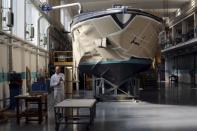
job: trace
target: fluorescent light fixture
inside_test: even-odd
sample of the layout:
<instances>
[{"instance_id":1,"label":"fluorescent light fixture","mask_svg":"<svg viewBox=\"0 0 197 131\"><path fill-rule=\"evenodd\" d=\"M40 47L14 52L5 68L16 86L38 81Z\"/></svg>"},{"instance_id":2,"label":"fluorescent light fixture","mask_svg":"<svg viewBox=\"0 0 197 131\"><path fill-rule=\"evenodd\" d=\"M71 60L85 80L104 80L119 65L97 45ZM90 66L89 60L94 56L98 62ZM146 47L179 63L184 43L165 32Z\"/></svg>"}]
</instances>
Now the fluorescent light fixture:
<instances>
[{"instance_id":1,"label":"fluorescent light fixture","mask_svg":"<svg viewBox=\"0 0 197 131\"><path fill-rule=\"evenodd\" d=\"M181 8L177 9L176 13L176 17L181 15L181 9L179 9Z\"/></svg>"},{"instance_id":2,"label":"fluorescent light fixture","mask_svg":"<svg viewBox=\"0 0 197 131\"><path fill-rule=\"evenodd\" d=\"M196 1L195 0L191 0L191 7L195 7Z\"/></svg>"}]
</instances>

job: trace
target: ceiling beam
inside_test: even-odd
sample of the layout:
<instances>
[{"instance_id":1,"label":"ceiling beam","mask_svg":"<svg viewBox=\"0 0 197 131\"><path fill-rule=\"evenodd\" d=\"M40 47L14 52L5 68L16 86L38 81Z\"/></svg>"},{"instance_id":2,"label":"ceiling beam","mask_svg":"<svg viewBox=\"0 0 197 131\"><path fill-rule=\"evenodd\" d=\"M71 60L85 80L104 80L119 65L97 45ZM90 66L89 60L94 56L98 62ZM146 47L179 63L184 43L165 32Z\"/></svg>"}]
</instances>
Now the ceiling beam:
<instances>
[{"instance_id":1,"label":"ceiling beam","mask_svg":"<svg viewBox=\"0 0 197 131\"><path fill-rule=\"evenodd\" d=\"M169 11L170 14L172 10L170 10L171 9L176 9L180 8L185 4L189 2L190 0L156 0L98 0L65 0L65 2L69 3L76 2L76 1L81 3L82 4L82 8L84 12L87 12L92 11L105 9L110 8L113 6L111 5L118 4L127 6L131 6L132 8L147 9L153 10L154 9L160 10L161 13L162 9L166 9L167 8L171 11ZM164 4L165 1L165 6ZM164 12L166 12L165 10Z\"/></svg>"}]
</instances>

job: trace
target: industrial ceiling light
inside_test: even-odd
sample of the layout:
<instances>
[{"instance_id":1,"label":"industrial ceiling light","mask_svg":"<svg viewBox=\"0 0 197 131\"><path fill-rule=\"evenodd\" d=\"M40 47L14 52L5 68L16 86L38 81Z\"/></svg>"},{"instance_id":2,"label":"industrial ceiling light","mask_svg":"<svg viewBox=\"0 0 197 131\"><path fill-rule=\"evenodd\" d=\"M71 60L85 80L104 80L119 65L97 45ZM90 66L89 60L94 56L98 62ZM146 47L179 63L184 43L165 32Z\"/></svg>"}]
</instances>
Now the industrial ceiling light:
<instances>
[{"instance_id":1,"label":"industrial ceiling light","mask_svg":"<svg viewBox=\"0 0 197 131\"><path fill-rule=\"evenodd\" d=\"M195 7L195 3L196 4L195 0L191 0L191 7Z\"/></svg>"},{"instance_id":2,"label":"industrial ceiling light","mask_svg":"<svg viewBox=\"0 0 197 131\"><path fill-rule=\"evenodd\" d=\"M181 9L179 9L181 8L177 9L176 13L176 17L181 15Z\"/></svg>"}]
</instances>

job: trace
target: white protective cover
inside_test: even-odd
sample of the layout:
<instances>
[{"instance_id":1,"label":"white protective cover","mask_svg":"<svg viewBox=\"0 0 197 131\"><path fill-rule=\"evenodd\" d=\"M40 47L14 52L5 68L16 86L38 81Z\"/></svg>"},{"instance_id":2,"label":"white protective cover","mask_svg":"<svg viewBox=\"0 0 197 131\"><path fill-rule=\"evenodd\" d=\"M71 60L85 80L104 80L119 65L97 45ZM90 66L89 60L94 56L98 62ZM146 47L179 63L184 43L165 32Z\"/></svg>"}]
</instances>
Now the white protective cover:
<instances>
[{"instance_id":1,"label":"white protective cover","mask_svg":"<svg viewBox=\"0 0 197 131\"><path fill-rule=\"evenodd\" d=\"M140 58L148 58L153 60L155 58L157 51L159 47L158 40L158 35L161 29L161 23L160 23L153 19L145 16L140 15L136 15L130 22L127 26L122 29L114 20L110 15L109 15L98 18L90 19L83 22L77 24L72 27L73 47L74 66L77 68L80 62L95 62L113 60L118 61L125 60L129 60L132 56ZM107 39L108 41L110 44L107 43Z\"/></svg>"}]
</instances>

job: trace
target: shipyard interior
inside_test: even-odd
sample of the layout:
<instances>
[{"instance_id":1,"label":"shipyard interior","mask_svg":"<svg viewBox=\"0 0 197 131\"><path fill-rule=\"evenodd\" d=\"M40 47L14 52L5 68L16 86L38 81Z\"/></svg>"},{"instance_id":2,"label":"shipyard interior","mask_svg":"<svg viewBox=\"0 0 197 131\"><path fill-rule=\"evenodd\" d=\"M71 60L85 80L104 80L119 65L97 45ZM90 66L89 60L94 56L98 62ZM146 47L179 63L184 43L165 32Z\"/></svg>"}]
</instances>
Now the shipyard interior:
<instances>
[{"instance_id":1,"label":"shipyard interior","mask_svg":"<svg viewBox=\"0 0 197 131\"><path fill-rule=\"evenodd\" d=\"M99 131L176 131L197 131L197 31L197 0L77 0L0 0L0 118L0 131Z\"/></svg>"}]
</instances>

